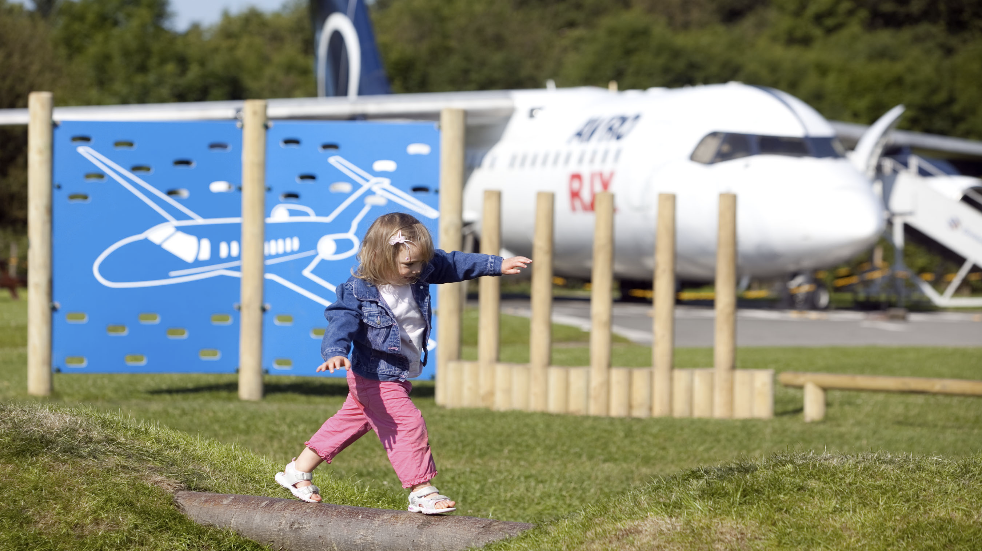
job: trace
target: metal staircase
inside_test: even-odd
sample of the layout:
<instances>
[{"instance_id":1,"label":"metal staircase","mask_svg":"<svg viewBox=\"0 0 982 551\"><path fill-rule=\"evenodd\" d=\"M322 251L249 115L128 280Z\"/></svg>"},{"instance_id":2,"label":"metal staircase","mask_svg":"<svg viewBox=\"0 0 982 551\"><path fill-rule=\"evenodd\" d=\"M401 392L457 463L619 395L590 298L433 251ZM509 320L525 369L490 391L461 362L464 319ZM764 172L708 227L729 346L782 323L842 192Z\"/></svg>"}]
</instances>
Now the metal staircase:
<instances>
[{"instance_id":1,"label":"metal staircase","mask_svg":"<svg viewBox=\"0 0 982 551\"><path fill-rule=\"evenodd\" d=\"M982 266L982 206L982 180L947 173L926 160L915 155L909 155L905 162L889 157L881 157L877 180L882 187L883 198L892 223L892 239L897 251L894 272L909 271L902 265L905 225L913 228L964 259L963 266L941 294L919 277L910 278L920 291L936 305L942 307L982 307L982 297L953 297L954 294L974 265Z\"/></svg>"}]
</instances>

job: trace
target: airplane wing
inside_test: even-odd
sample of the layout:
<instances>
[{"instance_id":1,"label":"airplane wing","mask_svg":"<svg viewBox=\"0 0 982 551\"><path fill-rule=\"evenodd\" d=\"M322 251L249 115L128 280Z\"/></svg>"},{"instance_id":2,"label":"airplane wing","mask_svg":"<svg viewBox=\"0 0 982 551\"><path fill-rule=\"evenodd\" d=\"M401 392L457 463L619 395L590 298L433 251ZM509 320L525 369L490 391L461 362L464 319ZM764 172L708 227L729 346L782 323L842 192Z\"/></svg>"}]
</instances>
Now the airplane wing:
<instances>
[{"instance_id":1,"label":"airplane wing","mask_svg":"<svg viewBox=\"0 0 982 551\"><path fill-rule=\"evenodd\" d=\"M443 108L458 108L467 111L468 123L485 124L508 118L515 109L511 91L469 91L464 92L401 94L372 96L269 99L267 105L267 116L271 119L350 119L356 117L371 119L390 119L407 118L437 121ZM168 121L191 120L233 120L241 118L244 101L201 102L69 107L54 108L53 118L57 121L79 120L94 121ZM29 120L28 109L0 109L0 125L26 125Z\"/></svg>"},{"instance_id":2,"label":"airplane wing","mask_svg":"<svg viewBox=\"0 0 982 551\"><path fill-rule=\"evenodd\" d=\"M982 159L982 141L972 140L918 132L893 130L887 134L886 145L906 146L933 156L945 158L959 158ZM871 126L837 121L829 121L841 142L847 147L853 148Z\"/></svg>"}]
</instances>

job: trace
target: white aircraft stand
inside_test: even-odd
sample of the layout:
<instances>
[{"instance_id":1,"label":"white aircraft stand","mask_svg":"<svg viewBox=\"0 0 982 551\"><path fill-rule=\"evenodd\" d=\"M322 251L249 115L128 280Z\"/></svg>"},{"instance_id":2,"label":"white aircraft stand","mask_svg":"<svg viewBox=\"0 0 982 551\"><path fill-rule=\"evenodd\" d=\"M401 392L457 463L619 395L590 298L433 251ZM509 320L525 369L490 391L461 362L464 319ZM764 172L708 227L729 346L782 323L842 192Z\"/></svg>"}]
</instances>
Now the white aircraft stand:
<instances>
[{"instance_id":1,"label":"white aircraft stand","mask_svg":"<svg viewBox=\"0 0 982 551\"><path fill-rule=\"evenodd\" d=\"M952 297L954 293L974 265L982 266L982 213L960 200L962 195L968 195L978 203L982 203L982 196L968 188L958 193L946 194L929 184L930 179L919 175L922 168L938 178L950 177L931 165L928 161L912 155L906 167L891 158L881 159L881 177L884 201L889 211L893 227L892 240L897 252L896 256L902 264L902 253L904 246L904 224L908 225L965 259L961 268L943 293L939 293L927 282L916 276L910 277L915 285L936 305L942 307L982 307L982 298L970 297Z\"/></svg>"}]
</instances>

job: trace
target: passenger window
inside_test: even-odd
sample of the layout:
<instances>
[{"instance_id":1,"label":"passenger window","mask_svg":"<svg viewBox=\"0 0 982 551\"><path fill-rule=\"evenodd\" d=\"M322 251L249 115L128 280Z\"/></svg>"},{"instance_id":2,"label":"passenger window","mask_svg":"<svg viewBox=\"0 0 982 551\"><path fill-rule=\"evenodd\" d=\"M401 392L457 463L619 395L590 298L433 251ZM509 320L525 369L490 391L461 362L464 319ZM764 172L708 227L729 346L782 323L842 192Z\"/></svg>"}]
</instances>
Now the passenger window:
<instances>
[{"instance_id":1,"label":"passenger window","mask_svg":"<svg viewBox=\"0 0 982 551\"><path fill-rule=\"evenodd\" d=\"M723 134L719 132L714 132L704 137L695 148L690 158L693 161L704 164L711 164L716 153L723 138Z\"/></svg>"},{"instance_id":2,"label":"passenger window","mask_svg":"<svg viewBox=\"0 0 982 551\"><path fill-rule=\"evenodd\" d=\"M741 134L726 134L724 139L717 152L714 162L722 162L752 155L752 149L750 140L748 136Z\"/></svg>"},{"instance_id":3,"label":"passenger window","mask_svg":"<svg viewBox=\"0 0 982 551\"><path fill-rule=\"evenodd\" d=\"M759 141L760 153L763 154L803 157L809 155L808 149L803 138L771 136L760 136Z\"/></svg>"},{"instance_id":4,"label":"passenger window","mask_svg":"<svg viewBox=\"0 0 982 551\"><path fill-rule=\"evenodd\" d=\"M534 168L536 166L536 162L538 157L538 153L533 153L529 166L530 168Z\"/></svg>"}]
</instances>

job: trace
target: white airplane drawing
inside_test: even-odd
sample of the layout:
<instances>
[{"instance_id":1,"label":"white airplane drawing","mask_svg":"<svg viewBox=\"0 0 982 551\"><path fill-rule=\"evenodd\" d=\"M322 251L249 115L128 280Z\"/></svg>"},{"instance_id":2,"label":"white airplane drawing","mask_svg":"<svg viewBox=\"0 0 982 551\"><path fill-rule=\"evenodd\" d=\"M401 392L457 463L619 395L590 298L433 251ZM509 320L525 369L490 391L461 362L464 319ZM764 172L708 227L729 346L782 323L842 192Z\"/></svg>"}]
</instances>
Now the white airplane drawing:
<instances>
[{"instance_id":1,"label":"white airplane drawing","mask_svg":"<svg viewBox=\"0 0 982 551\"><path fill-rule=\"evenodd\" d=\"M92 272L97 281L109 288L136 288L180 284L219 276L240 277L240 255L241 217L203 218L174 199L89 146L76 148L78 153L159 214L165 221L154 225L140 233L120 239L105 249L93 262ZM360 247L359 226L373 207L383 206L390 201L429 219L437 219L439 212L391 184L390 179L373 175L336 154L327 161L355 183L335 182L335 191L348 192L348 196L327 216L319 216L308 206L282 203L275 205L266 219L264 248L266 272L264 277L324 306L333 302L324 296L324 291L335 292L336 284L319 277L315 272L320 263L344 260L356 254ZM308 282L292 281L277 274L275 267L292 262L307 263L301 272ZM324 224L340 224L343 216L352 216L342 233L324 233ZM394 170L392 161L376 161L375 166L388 170ZM163 253L149 260L147 255L153 248ZM419 144L411 144L407 148L421 155Z\"/></svg>"}]
</instances>

